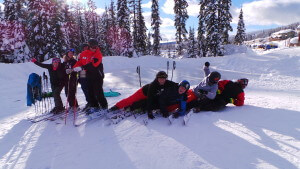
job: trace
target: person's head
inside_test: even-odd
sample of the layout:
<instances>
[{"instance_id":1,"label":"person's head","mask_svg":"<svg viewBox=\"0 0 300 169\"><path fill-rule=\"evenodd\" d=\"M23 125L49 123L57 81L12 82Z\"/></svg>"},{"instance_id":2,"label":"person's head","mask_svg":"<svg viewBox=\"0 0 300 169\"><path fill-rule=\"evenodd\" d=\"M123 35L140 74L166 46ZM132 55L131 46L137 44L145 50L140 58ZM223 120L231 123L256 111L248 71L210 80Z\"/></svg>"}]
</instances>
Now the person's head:
<instances>
[{"instance_id":1,"label":"person's head","mask_svg":"<svg viewBox=\"0 0 300 169\"><path fill-rule=\"evenodd\" d=\"M243 90L244 89L245 89L248 84L248 81L250 81L246 78L240 78L242 79L238 79L237 82L239 83Z\"/></svg>"},{"instance_id":2,"label":"person's head","mask_svg":"<svg viewBox=\"0 0 300 169\"><path fill-rule=\"evenodd\" d=\"M66 55L68 58L69 59L73 58L74 56L75 50L73 49L69 49L66 54Z\"/></svg>"},{"instance_id":3,"label":"person's head","mask_svg":"<svg viewBox=\"0 0 300 169\"><path fill-rule=\"evenodd\" d=\"M163 71L159 71L156 75L156 79L157 79L160 85L164 85L168 76L166 73L166 72Z\"/></svg>"},{"instance_id":4,"label":"person's head","mask_svg":"<svg viewBox=\"0 0 300 169\"><path fill-rule=\"evenodd\" d=\"M83 43L81 46L81 51L83 51L88 50L89 46L87 43Z\"/></svg>"},{"instance_id":5,"label":"person's head","mask_svg":"<svg viewBox=\"0 0 300 169\"><path fill-rule=\"evenodd\" d=\"M188 90L189 90L190 86L190 83L186 80L184 80L179 83L179 87L178 90L179 94L183 94L184 93Z\"/></svg>"},{"instance_id":6,"label":"person's head","mask_svg":"<svg viewBox=\"0 0 300 169\"><path fill-rule=\"evenodd\" d=\"M55 57L53 58L52 59L52 65L54 69L55 71L61 62L60 58Z\"/></svg>"},{"instance_id":7,"label":"person's head","mask_svg":"<svg viewBox=\"0 0 300 169\"><path fill-rule=\"evenodd\" d=\"M210 66L210 63L209 62L205 62L205 66L208 67Z\"/></svg>"},{"instance_id":8,"label":"person's head","mask_svg":"<svg viewBox=\"0 0 300 169\"><path fill-rule=\"evenodd\" d=\"M98 41L95 39L90 39L88 42L89 48L91 51L95 52L98 47Z\"/></svg>"},{"instance_id":9,"label":"person's head","mask_svg":"<svg viewBox=\"0 0 300 169\"><path fill-rule=\"evenodd\" d=\"M213 72L211 72L208 76L209 83L212 85L215 84L219 83L218 82L221 78L221 74L219 72L215 71Z\"/></svg>"}]
</instances>

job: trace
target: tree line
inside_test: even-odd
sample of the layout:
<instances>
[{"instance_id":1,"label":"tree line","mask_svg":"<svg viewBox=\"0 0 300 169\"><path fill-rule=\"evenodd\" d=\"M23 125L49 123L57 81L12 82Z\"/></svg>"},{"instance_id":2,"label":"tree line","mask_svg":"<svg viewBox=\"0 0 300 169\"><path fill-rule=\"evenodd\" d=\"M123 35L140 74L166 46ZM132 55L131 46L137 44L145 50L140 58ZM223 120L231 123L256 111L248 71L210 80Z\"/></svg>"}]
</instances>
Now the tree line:
<instances>
[{"instance_id":1,"label":"tree line","mask_svg":"<svg viewBox=\"0 0 300 169\"><path fill-rule=\"evenodd\" d=\"M4 0L4 10L0 10L0 62L23 62L28 61L31 57L35 57L39 61L43 61L56 56L63 56L68 49L74 48L78 54L81 50L81 45L87 42L89 38L94 38L98 40L102 52L104 56L112 56L116 55L120 56L133 57L145 55L161 55L161 41L160 26L162 22L160 17L158 0L151 0L152 4L151 9L151 29L147 30L141 4L141 0L116 0L116 3L112 0L110 4L105 7L105 11L100 16L96 11L97 8L93 0L88 0L87 4L83 4L75 1L69 4L64 0ZM222 56L224 51L222 46L229 43L229 31L232 31L230 24L232 17L229 11L231 4L231 0L200 0L199 4L198 29L196 34L194 28L186 29L186 21L189 17L187 11L188 4L186 0L174 0L175 25L176 31L176 56L192 57ZM241 45L245 39L245 27L241 10L237 34L234 42Z\"/></svg>"}]
</instances>

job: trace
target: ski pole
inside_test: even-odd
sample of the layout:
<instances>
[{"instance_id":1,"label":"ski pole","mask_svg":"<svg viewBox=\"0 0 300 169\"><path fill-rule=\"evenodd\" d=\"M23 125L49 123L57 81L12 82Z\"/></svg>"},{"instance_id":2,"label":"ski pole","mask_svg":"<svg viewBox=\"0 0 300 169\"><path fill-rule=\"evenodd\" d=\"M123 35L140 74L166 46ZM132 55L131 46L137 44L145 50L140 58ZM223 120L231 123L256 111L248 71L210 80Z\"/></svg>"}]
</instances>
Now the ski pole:
<instances>
[{"instance_id":1,"label":"ski pole","mask_svg":"<svg viewBox=\"0 0 300 169\"><path fill-rule=\"evenodd\" d=\"M169 65L169 61L167 61L167 74L168 76Z\"/></svg>"},{"instance_id":2,"label":"ski pole","mask_svg":"<svg viewBox=\"0 0 300 169\"><path fill-rule=\"evenodd\" d=\"M49 99L47 95L48 94L47 89L48 91L46 83L46 75L44 71L43 73L43 83L45 96L43 97L45 97L45 101L48 102L46 104L47 110L45 111L49 112Z\"/></svg>"},{"instance_id":3,"label":"ski pole","mask_svg":"<svg viewBox=\"0 0 300 169\"><path fill-rule=\"evenodd\" d=\"M137 66L137 70L136 70L138 74L139 78L140 88L141 86L141 81L140 70L140 66Z\"/></svg>"},{"instance_id":4,"label":"ski pole","mask_svg":"<svg viewBox=\"0 0 300 169\"><path fill-rule=\"evenodd\" d=\"M67 90L68 88L67 93L66 105L65 118L65 124L66 126L66 121L68 114L68 106L69 100L68 102L69 97L69 93L70 89L69 91L70 81L70 74L68 77L68 85Z\"/></svg>"},{"instance_id":5,"label":"ski pole","mask_svg":"<svg viewBox=\"0 0 300 169\"><path fill-rule=\"evenodd\" d=\"M173 72L176 68L176 63L177 62L173 61L173 67L172 71L171 82L173 77Z\"/></svg>"},{"instance_id":6,"label":"ski pole","mask_svg":"<svg viewBox=\"0 0 300 169\"><path fill-rule=\"evenodd\" d=\"M74 106L73 117L74 115L73 120L73 124L75 127L75 122L77 117L76 116L78 103L76 97L77 92L77 88L78 78L76 73L75 87L75 93L74 102Z\"/></svg>"}]
</instances>

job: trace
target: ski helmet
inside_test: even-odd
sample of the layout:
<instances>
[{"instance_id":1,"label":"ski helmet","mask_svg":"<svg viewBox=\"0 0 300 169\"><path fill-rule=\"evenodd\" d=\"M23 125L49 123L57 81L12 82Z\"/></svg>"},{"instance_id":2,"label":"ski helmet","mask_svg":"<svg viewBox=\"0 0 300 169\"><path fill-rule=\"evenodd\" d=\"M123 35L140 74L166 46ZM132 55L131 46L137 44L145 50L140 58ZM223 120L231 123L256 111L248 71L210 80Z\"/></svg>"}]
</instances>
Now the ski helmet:
<instances>
[{"instance_id":1,"label":"ski helmet","mask_svg":"<svg viewBox=\"0 0 300 169\"><path fill-rule=\"evenodd\" d=\"M218 83L219 79L220 81L221 75L219 72L215 71L213 72L211 72L208 76L209 81L211 84L215 84Z\"/></svg>"},{"instance_id":2,"label":"ski helmet","mask_svg":"<svg viewBox=\"0 0 300 169\"><path fill-rule=\"evenodd\" d=\"M81 51L85 50L84 49L84 48L90 46L86 43L83 43L81 46Z\"/></svg>"},{"instance_id":3,"label":"ski helmet","mask_svg":"<svg viewBox=\"0 0 300 169\"><path fill-rule=\"evenodd\" d=\"M186 90L189 90L190 86L190 83L186 80L184 80L180 82L179 85L180 86L184 87Z\"/></svg>"},{"instance_id":4,"label":"ski helmet","mask_svg":"<svg viewBox=\"0 0 300 169\"><path fill-rule=\"evenodd\" d=\"M61 59L56 57L52 58L52 63L61 63Z\"/></svg>"},{"instance_id":5,"label":"ski helmet","mask_svg":"<svg viewBox=\"0 0 300 169\"><path fill-rule=\"evenodd\" d=\"M156 74L156 78L165 78L165 80L168 76L165 71L160 71Z\"/></svg>"},{"instance_id":6,"label":"ski helmet","mask_svg":"<svg viewBox=\"0 0 300 169\"><path fill-rule=\"evenodd\" d=\"M98 41L95 39L90 39L88 42L89 46L92 47L98 46Z\"/></svg>"},{"instance_id":7,"label":"ski helmet","mask_svg":"<svg viewBox=\"0 0 300 169\"><path fill-rule=\"evenodd\" d=\"M210 63L209 62L205 62L205 66L208 67L210 66Z\"/></svg>"},{"instance_id":8,"label":"ski helmet","mask_svg":"<svg viewBox=\"0 0 300 169\"><path fill-rule=\"evenodd\" d=\"M240 80L239 78L237 82L241 85L242 89L246 88L247 84L248 86L248 81L250 81L246 78L241 78Z\"/></svg>"}]
</instances>

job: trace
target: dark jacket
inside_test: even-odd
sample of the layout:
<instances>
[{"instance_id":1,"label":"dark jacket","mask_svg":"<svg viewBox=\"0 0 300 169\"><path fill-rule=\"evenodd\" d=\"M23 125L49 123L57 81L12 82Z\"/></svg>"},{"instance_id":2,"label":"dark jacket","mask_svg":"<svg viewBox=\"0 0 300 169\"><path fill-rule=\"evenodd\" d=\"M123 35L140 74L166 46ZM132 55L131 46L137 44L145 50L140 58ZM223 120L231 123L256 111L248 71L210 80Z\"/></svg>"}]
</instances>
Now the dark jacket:
<instances>
[{"instance_id":1,"label":"dark jacket","mask_svg":"<svg viewBox=\"0 0 300 169\"><path fill-rule=\"evenodd\" d=\"M233 100L233 104L237 106L241 106L244 105L245 95L243 90L241 86L238 82L233 82L229 80L221 80L223 81L219 81L218 85L219 93L221 93L216 96L217 99L222 99L226 102L229 103L230 98L234 99Z\"/></svg>"},{"instance_id":2,"label":"dark jacket","mask_svg":"<svg viewBox=\"0 0 300 169\"><path fill-rule=\"evenodd\" d=\"M49 69L48 70L50 78L50 82L52 87L53 89L53 87L64 86L66 78L66 71L64 65L60 63L57 69L58 70L53 70L52 65L53 64L45 64L35 61L37 62L33 62L37 65L43 68Z\"/></svg>"},{"instance_id":3,"label":"dark jacket","mask_svg":"<svg viewBox=\"0 0 300 169\"><path fill-rule=\"evenodd\" d=\"M165 89L160 96L159 100L160 112L164 114L168 112L167 109L168 106L172 105L179 104L180 114L180 115L184 115L186 108L187 95L186 92L182 94L179 94L178 91L179 86L178 85L168 88Z\"/></svg>"},{"instance_id":4,"label":"dark jacket","mask_svg":"<svg viewBox=\"0 0 300 169\"><path fill-rule=\"evenodd\" d=\"M158 107L158 103L159 97L163 91L167 88L173 87L178 85L175 82L168 80L167 79L164 85L160 85L157 79L157 78L152 82L142 87L143 94L146 96L147 96L147 111L150 112L154 109Z\"/></svg>"},{"instance_id":5,"label":"dark jacket","mask_svg":"<svg viewBox=\"0 0 300 169\"><path fill-rule=\"evenodd\" d=\"M64 65L65 69L72 69L72 68L76 63L77 61L73 58L71 58L71 59L65 62L63 62L63 67ZM74 70L71 74L70 78L69 80L69 75L67 75L67 77L66 81L72 80L70 81L72 82L76 82L77 76L77 72L74 72Z\"/></svg>"}]
</instances>

